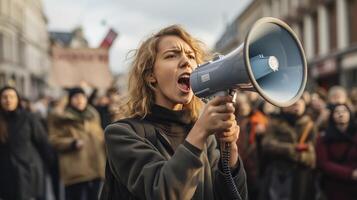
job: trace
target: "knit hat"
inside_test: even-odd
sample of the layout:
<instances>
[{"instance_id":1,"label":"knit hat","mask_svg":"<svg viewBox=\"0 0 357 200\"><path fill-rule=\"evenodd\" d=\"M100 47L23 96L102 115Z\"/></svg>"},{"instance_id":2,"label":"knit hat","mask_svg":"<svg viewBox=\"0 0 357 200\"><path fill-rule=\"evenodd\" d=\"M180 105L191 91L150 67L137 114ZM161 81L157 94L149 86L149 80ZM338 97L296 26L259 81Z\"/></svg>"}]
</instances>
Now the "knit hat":
<instances>
[{"instance_id":1,"label":"knit hat","mask_svg":"<svg viewBox=\"0 0 357 200\"><path fill-rule=\"evenodd\" d=\"M74 95L79 94L84 94L85 96L85 92L82 88L78 87L75 87L67 89L68 93L68 99L70 100Z\"/></svg>"}]
</instances>

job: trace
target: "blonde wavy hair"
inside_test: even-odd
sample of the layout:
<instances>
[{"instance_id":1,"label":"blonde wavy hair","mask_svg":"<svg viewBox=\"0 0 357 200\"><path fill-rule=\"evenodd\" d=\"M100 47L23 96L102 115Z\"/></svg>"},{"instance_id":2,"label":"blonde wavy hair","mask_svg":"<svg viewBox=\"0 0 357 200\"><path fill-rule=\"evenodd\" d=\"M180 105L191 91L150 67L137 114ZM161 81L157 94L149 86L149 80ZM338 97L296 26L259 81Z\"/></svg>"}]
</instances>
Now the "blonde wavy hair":
<instances>
[{"instance_id":1,"label":"blonde wavy hair","mask_svg":"<svg viewBox=\"0 0 357 200\"><path fill-rule=\"evenodd\" d=\"M197 63L200 64L208 60L211 56L206 47L202 42L194 38L184 29L178 25L172 25L164 28L141 43L140 47L134 51L133 59L129 73L128 86L128 93L124 98L120 107L120 110L122 114L119 118L144 117L151 112L150 107L155 103L154 86L151 85L148 80L149 75L153 72L153 68L158 51L158 46L161 39L165 36L177 36L186 42L194 51ZM200 110L202 106L202 103L200 99L194 96L190 103L182 107L190 111L192 121L196 121L199 115Z\"/></svg>"}]
</instances>

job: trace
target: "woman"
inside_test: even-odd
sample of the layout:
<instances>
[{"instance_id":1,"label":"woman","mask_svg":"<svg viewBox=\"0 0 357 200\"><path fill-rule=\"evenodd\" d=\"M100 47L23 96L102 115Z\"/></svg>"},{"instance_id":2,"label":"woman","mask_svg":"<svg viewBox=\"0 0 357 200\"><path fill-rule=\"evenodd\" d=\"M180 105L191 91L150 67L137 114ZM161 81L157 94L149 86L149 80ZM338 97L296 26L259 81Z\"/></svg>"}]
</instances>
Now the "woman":
<instances>
[{"instance_id":1,"label":"woman","mask_svg":"<svg viewBox=\"0 0 357 200\"><path fill-rule=\"evenodd\" d=\"M321 186L328 200L349 200L356 199L357 195L357 139L356 128L353 117L349 108L346 104L338 104L333 106L331 112L329 120L329 126L318 140L316 152L317 154L317 163L322 172Z\"/></svg>"},{"instance_id":2,"label":"woman","mask_svg":"<svg viewBox=\"0 0 357 200\"><path fill-rule=\"evenodd\" d=\"M235 183L242 199L247 199L247 193L245 175L242 162L238 158L238 154L236 142L239 132L233 113L232 97L217 97L205 105L200 115L201 101L194 96L189 84L189 76L198 64L202 63L207 56L200 43L179 26L175 25L163 29L143 42L136 53L129 76L129 93L127 101L124 107L124 117L138 119L140 123L148 123L158 129L156 145L134 131L133 127L120 121L107 127L105 135L109 167L106 177L112 174L115 182L106 181L101 199L231 199L230 194L223 180L222 172L219 165L219 153L215 136L220 140L231 144L231 158L229 163Z\"/></svg>"},{"instance_id":3,"label":"woman","mask_svg":"<svg viewBox=\"0 0 357 200\"><path fill-rule=\"evenodd\" d=\"M0 188L0 199L8 200L43 199L45 192L45 187L44 168L43 161L49 161L50 157L50 149L48 143L47 136L41 123L35 116L23 110L20 104L21 102L20 98L15 88L9 87L5 87L0 90L0 98L1 102L0 107Z\"/></svg>"},{"instance_id":4,"label":"woman","mask_svg":"<svg viewBox=\"0 0 357 200\"><path fill-rule=\"evenodd\" d=\"M99 116L95 109L88 105L88 101L84 91L80 88L70 88L68 98L68 104L63 112L55 112L50 116L49 127L50 141L58 152L61 178L65 186L66 200L97 200L101 181L104 177L105 156L104 149L104 138Z\"/></svg>"}]
</instances>

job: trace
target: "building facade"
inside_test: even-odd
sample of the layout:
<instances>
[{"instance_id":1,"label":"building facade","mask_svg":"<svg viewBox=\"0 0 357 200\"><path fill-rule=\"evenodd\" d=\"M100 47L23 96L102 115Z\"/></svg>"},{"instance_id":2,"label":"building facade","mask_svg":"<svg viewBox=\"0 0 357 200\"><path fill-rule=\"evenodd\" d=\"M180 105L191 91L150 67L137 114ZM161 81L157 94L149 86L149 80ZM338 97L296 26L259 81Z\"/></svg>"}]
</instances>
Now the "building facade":
<instances>
[{"instance_id":1,"label":"building facade","mask_svg":"<svg viewBox=\"0 0 357 200\"><path fill-rule=\"evenodd\" d=\"M109 67L109 47L92 48L88 46L88 42L84 36L82 28L79 27L70 32L56 32L52 31L50 32L51 46L51 60L52 66L49 74L49 87L51 90L52 94L56 94L64 88L68 88L82 85L84 84L96 89L103 94L108 88L112 86L114 78Z\"/></svg>"},{"instance_id":2,"label":"building facade","mask_svg":"<svg viewBox=\"0 0 357 200\"><path fill-rule=\"evenodd\" d=\"M242 43L247 33L256 20L262 17L268 16L280 18L289 24L300 39L304 47L308 63L309 75L308 83L310 87L319 86L327 89L333 85L339 84L349 88L357 85L357 0L253 0L250 4L234 21L237 35L235 36L237 44ZM222 46L224 39L220 38L216 44L217 50L224 53L228 52L234 48L228 45ZM222 37L226 37L224 33ZM228 28L226 32L230 31Z\"/></svg>"},{"instance_id":3,"label":"building facade","mask_svg":"<svg viewBox=\"0 0 357 200\"><path fill-rule=\"evenodd\" d=\"M42 1L40 0L1 0L0 3L0 86L8 85L15 86L23 96L33 99L38 97L46 89L48 72L50 67L49 51L49 39L47 29L47 21L44 15Z\"/></svg>"}]
</instances>

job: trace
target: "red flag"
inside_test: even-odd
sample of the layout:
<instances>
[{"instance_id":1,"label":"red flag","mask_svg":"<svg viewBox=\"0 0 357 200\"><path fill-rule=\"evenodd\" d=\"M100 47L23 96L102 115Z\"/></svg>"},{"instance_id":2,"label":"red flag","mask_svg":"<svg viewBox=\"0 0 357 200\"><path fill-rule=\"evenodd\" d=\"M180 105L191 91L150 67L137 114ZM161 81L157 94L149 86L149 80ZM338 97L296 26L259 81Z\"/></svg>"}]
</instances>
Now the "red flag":
<instances>
[{"instance_id":1,"label":"red flag","mask_svg":"<svg viewBox=\"0 0 357 200\"><path fill-rule=\"evenodd\" d=\"M103 40L100 45L100 48L104 48L109 49L113 43L116 38L118 34L118 33L111 28L108 32L104 39Z\"/></svg>"}]
</instances>

